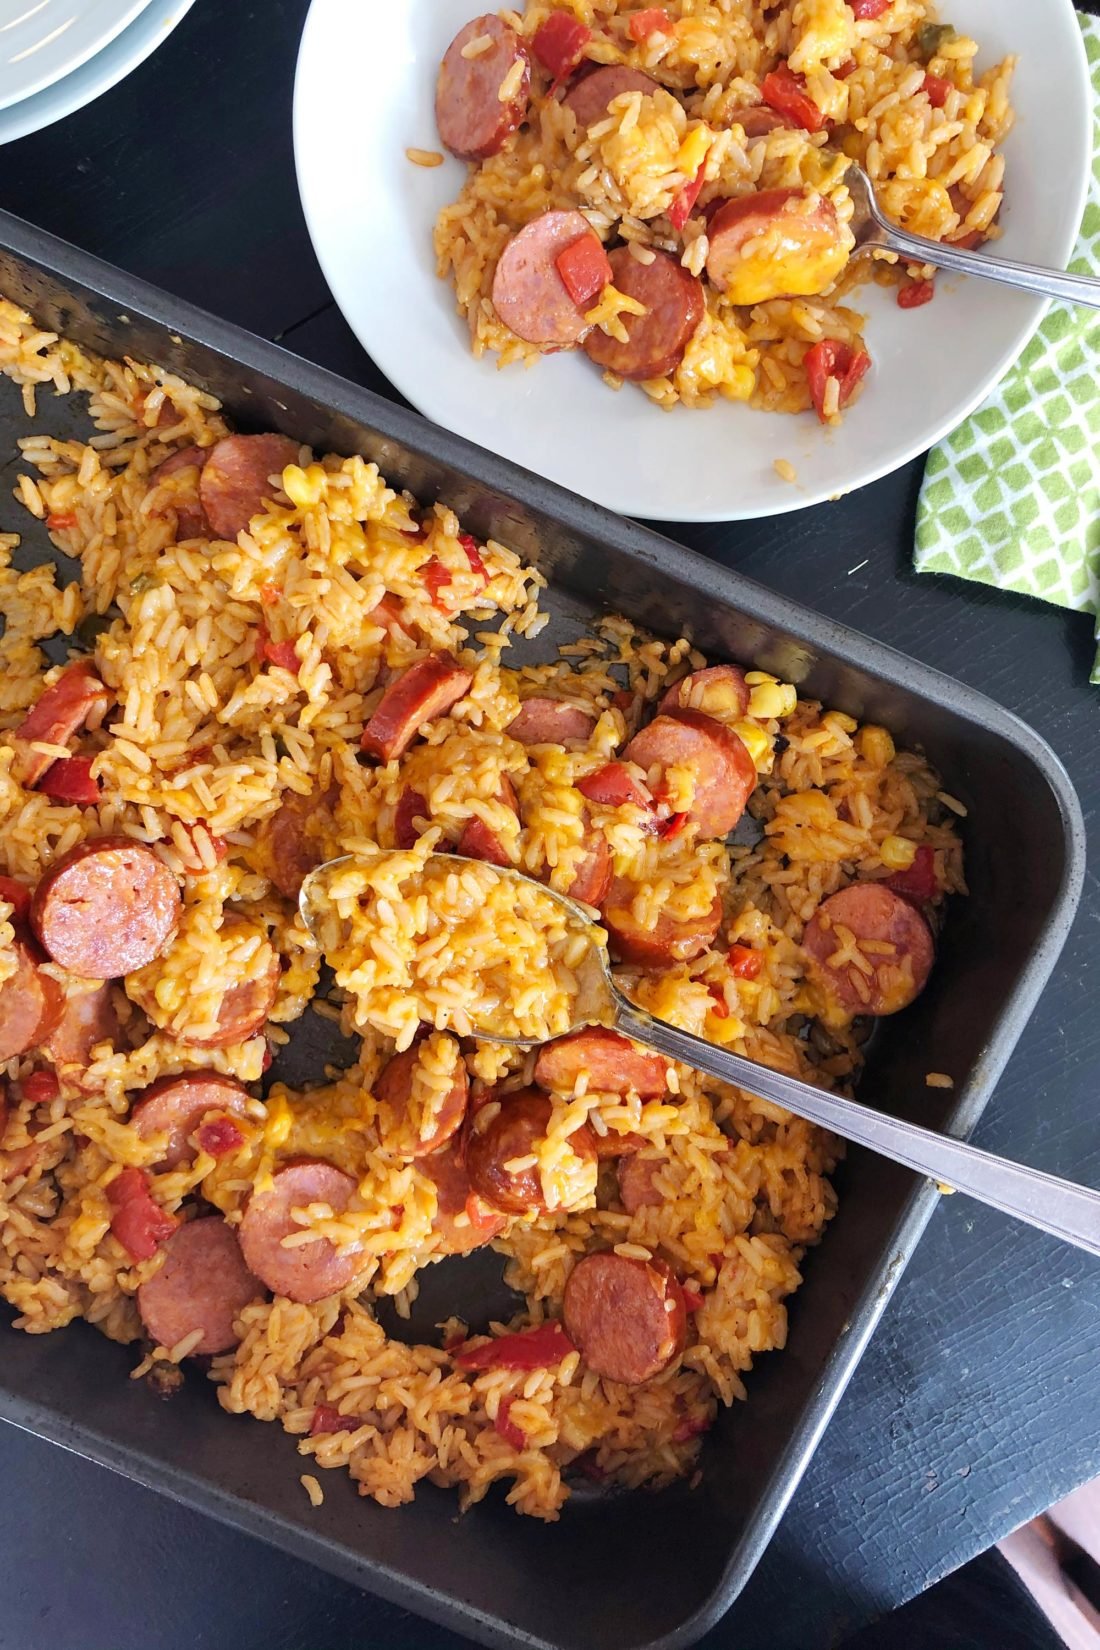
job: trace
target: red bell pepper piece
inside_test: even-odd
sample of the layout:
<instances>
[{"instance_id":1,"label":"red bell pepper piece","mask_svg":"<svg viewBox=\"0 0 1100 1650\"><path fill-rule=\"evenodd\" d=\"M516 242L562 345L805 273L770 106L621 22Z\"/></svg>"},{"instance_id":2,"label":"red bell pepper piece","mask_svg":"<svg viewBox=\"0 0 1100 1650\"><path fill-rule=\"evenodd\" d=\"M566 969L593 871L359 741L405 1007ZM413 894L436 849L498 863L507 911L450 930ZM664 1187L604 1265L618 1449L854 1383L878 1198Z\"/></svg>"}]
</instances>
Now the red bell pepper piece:
<instances>
[{"instance_id":1,"label":"red bell pepper piece","mask_svg":"<svg viewBox=\"0 0 1100 1650\"><path fill-rule=\"evenodd\" d=\"M658 827L658 833L663 840L670 841L678 837L686 826L688 815L686 811L674 813Z\"/></svg>"},{"instance_id":2,"label":"red bell pepper piece","mask_svg":"<svg viewBox=\"0 0 1100 1650\"><path fill-rule=\"evenodd\" d=\"M499 1403L494 1428L512 1448L522 1451L526 1448L527 1437L518 1424L510 1420L510 1412L515 1399L511 1396L504 1396Z\"/></svg>"},{"instance_id":3,"label":"red bell pepper piece","mask_svg":"<svg viewBox=\"0 0 1100 1650\"><path fill-rule=\"evenodd\" d=\"M520 1332L508 1334L456 1353L455 1361L463 1369L478 1371L499 1368L529 1370L551 1367L561 1362L575 1347L558 1320L550 1320L542 1325Z\"/></svg>"},{"instance_id":4,"label":"red bell pepper piece","mask_svg":"<svg viewBox=\"0 0 1100 1650\"><path fill-rule=\"evenodd\" d=\"M533 54L553 80L552 91L579 66L592 31L570 13L556 10L540 25L531 42Z\"/></svg>"},{"instance_id":5,"label":"red bell pepper piece","mask_svg":"<svg viewBox=\"0 0 1100 1650\"><path fill-rule=\"evenodd\" d=\"M344 1417L335 1407L323 1403L315 1407L308 1434L312 1436L349 1430L350 1426L349 1419Z\"/></svg>"},{"instance_id":6,"label":"red bell pepper piece","mask_svg":"<svg viewBox=\"0 0 1100 1650\"><path fill-rule=\"evenodd\" d=\"M77 517L75 512L59 512L49 514L46 519L46 525L49 531L60 531L69 530L77 525Z\"/></svg>"},{"instance_id":7,"label":"red bell pepper piece","mask_svg":"<svg viewBox=\"0 0 1100 1650\"><path fill-rule=\"evenodd\" d=\"M680 188L668 210L667 215L671 224L678 232L682 231L692 212L702 188L704 180L704 169L701 164L694 179Z\"/></svg>"},{"instance_id":8,"label":"red bell pepper piece","mask_svg":"<svg viewBox=\"0 0 1100 1650\"><path fill-rule=\"evenodd\" d=\"M632 39L639 44L645 41L653 34L658 33L671 33L672 24L667 12L662 8L647 8L631 15L628 20L628 31Z\"/></svg>"},{"instance_id":9,"label":"red bell pepper piece","mask_svg":"<svg viewBox=\"0 0 1100 1650\"><path fill-rule=\"evenodd\" d=\"M682 1291L686 1308L689 1313L695 1313L701 1308L704 1302L704 1296L688 1285L681 1285Z\"/></svg>"},{"instance_id":10,"label":"red bell pepper piece","mask_svg":"<svg viewBox=\"0 0 1100 1650\"><path fill-rule=\"evenodd\" d=\"M931 846L923 844L917 847L914 859L910 866L894 874L885 880L885 886L912 902L921 903L933 900L940 889L936 875L934 851Z\"/></svg>"},{"instance_id":11,"label":"red bell pepper piece","mask_svg":"<svg viewBox=\"0 0 1100 1650\"><path fill-rule=\"evenodd\" d=\"M717 1019L723 1020L729 1017L729 1010L723 990L716 984L712 983L707 986L708 992L712 999L714 1005L710 1011Z\"/></svg>"},{"instance_id":12,"label":"red bell pepper piece","mask_svg":"<svg viewBox=\"0 0 1100 1650\"><path fill-rule=\"evenodd\" d=\"M293 675L297 675L300 664L293 642L289 640L278 642L272 640L265 626L261 623L257 628L256 653L261 660L286 670Z\"/></svg>"},{"instance_id":13,"label":"red bell pepper piece","mask_svg":"<svg viewBox=\"0 0 1100 1650\"><path fill-rule=\"evenodd\" d=\"M898 288L897 305L904 309L911 309L923 306L933 299L935 290L933 281L929 279L910 281Z\"/></svg>"},{"instance_id":14,"label":"red bell pepper piece","mask_svg":"<svg viewBox=\"0 0 1100 1650\"><path fill-rule=\"evenodd\" d=\"M281 598L280 588L268 582L260 586L260 598L263 606L275 606Z\"/></svg>"},{"instance_id":15,"label":"red bell pepper piece","mask_svg":"<svg viewBox=\"0 0 1100 1650\"><path fill-rule=\"evenodd\" d=\"M90 774L94 756L75 756L54 761L38 785L40 792L61 803L84 805L94 805L100 799L100 783Z\"/></svg>"},{"instance_id":16,"label":"red bell pepper piece","mask_svg":"<svg viewBox=\"0 0 1100 1650\"><path fill-rule=\"evenodd\" d=\"M814 345L807 352L804 360L812 401L822 422L828 421L823 411L826 384L829 377L837 377L840 382L838 406L843 409L871 363L867 351L857 350L847 343L832 339L826 339Z\"/></svg>"},{"instance_id":17,"label":"red bell pepper piece","mask_svg":"<svg viewBox=\"0 0 1100 1650\"><path fill-rule=\"evenodd\" d=\"M196 1132L196 1139L203 1151L216 1158L238 1148L243 1142L243 1134L230 1117L219 1117L201 1125Z\"/></svg>"},{"instance_id":18,"label":"red bell pepper piece","mask_svg":"<svg viewBox=\"0 0 1100 1650\"><path fill-rule=\"evenodd\" d=\"M178 1220L159 1206L150 1194L148 1174L143 1170L133 1166L124 1168L105 1190L111 1210L110 1227L117 1240L135 1262L151 1258L177 1227Z\"/></svg>"},{"instance_id":19,"label":"red bell pepper piece","mask_svg":"<svg viewBox=\"0 0 1100 1650\"><path fill-rule=\"evenodd\" d=\"M611 806L617 806L628 803L649 809L652 805L650 795L622 762L614 761L577 781L576 787L588 800Z\"/></svg>"},{"instance_id":20,"label":"red bell pepper piece","mask_svg":"<svg viewBox=\"0 0 1100 1650\"><path fill-rule=\"evenodd\" d=\"M694 1419L686 1419L679 1424L672 1435L673 1441L679 1443L687 1442L709 1430L713 1423L710 1417L701 1417Z\"/></svg>"},{"instance_id":21,"label":"red bell pepper piece","mask_svg":"<svg viewBox=\"0 0 1100 1650\"><path fill-rule=\"evenodd\" d=\"M0 876L0 899L12 906L13 921L22 923L28 920L31 902L31 888L16 879L6 876Z\"/></svg>"},{"instance_id":22,"label":"red bell pepper piece","mask_svg":"<svg viewBox=\"0 0 1100 1650\"><path fill-rule=\"evenodd\" d=\"M784 60L775 69L765 76L761 84L761 93L765 102L779 113L788 117L804 130L812 132L824 129L826 122L825 117L805 89L805 77L792 72Z\"/></svg>"},{"instance_id":23,"label":"red bell pepper piece","mask_svg":"<svg viewBox=\"0 0 1100 1650\"><path fill-rule=\"evenodd\" d=\"M56 1075L52 1070L40 1069L33 1072L23 1081L22 1090L24 1099L34 1105L51 1103L59 1094L60 1086Z\"/></svg>"},{"instance_id":24,"label":"red bell pepper piece","mask_svg":"<svg viewBox=\"0 0 1100 1650\"><path fill-rule=\"evenodd\" d=\"M569 296L578 307L588 306L612 278L612 269L604 248L594 232L588 231L562 250L555 260L556 267Z\"/></svg>"},{"instance_id":25,"label":"red bell pepper piece","mask_svg":"<svg viewBox=\"0 0 1100 1650\"><path fill-rule=\"evenodd\" d=\"M726 956L731 972L735 977L753 979L758 978L763 966L763 954L742 944L733 944Z\"/></svg>"},{"instance_id":26,"label":"red bell pepper piece","mask_svg":"<svg viewBox=\"0 0 1100 1650\"><path fill-rule=\"evenodd\" d=\"M936 108L943 108L948 94L954 84L947 78L926 73L924 79L922 88L925 92L932 106Z\"/></svg>"},{"instance_id":27,"label":"red bell pepper piece","mask_svg":"<svg viewBox=\"0 0 1100 1650\"><path fill-rule=\"evenodd\" d=\"M891 4L891 0L848 0L857 21L868 20L876 20L884 14Z\"/></svg>"}]
</instances>

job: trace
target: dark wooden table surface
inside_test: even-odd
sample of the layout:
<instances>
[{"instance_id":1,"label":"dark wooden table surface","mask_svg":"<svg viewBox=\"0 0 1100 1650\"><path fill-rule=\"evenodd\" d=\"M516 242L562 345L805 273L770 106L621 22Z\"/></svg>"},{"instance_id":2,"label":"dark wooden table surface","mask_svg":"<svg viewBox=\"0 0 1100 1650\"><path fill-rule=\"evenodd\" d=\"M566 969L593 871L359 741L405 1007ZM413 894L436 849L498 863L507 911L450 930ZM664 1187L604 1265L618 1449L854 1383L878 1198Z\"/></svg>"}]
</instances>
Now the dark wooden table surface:
<instances>
[{"instance_id":1,"label":"dark wooden table surface","mask_svg":"<svg viewBox=\"0 0 1100 1650\"><path fill-rule=\"evenodd\" d=\"M707 1644L727 1650L824 1650L857 1626L909 1598L1100 1470L1100 1264L957 1198L944 1201L755 1579ZM52 129L7 147L0 166L0 204L125 268L374 388L388 389L335 312L310 247L298 202L291 149L290 106L296 47L308 0L199 0L174 36L121 87ZM236 1650L383 1645L449 1650L465 1642L6 1426L0 1429L0 1648L8 1650L186 1650L233 1645ZM1092 649L1089 621L1006 594L911 573L912 524L920 463L836 504L767 522L672 529L684 542L978 686L1033 723L1065 760L1095 832L1100 792L1100 691L1086 684ZM977 1134L979 1144L1100 1185L1099 879L1093 871L1068 947Z\"/></svg>"}]
</instances>

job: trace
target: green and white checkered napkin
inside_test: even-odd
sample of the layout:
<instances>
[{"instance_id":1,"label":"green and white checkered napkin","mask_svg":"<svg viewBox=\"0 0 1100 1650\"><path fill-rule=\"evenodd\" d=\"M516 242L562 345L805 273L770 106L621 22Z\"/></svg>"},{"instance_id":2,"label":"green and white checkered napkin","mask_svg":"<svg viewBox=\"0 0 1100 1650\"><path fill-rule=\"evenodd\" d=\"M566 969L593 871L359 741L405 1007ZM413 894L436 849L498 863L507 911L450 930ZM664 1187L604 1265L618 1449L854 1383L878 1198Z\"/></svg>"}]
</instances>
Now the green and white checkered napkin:
<instances>
[{"instance_id":1,"label":"green and white checkered napkin","mask_svg":"<svg viewBox=\"0 0 1100 1650\"><path fill-rule=\"evenodd\" d=\"M916 570L946 573L1034 596L1096 617L1100 633L1100 312L1055 303L1020 358L979 410L929 453L917 514L915 560ZM1080 273L1100 273L1100 20L1079 13L1094 89L1094 162L1083 223L1070 268ZM1100 684L1100 651L1090 679Z\"/></svg>"}]
</instances>

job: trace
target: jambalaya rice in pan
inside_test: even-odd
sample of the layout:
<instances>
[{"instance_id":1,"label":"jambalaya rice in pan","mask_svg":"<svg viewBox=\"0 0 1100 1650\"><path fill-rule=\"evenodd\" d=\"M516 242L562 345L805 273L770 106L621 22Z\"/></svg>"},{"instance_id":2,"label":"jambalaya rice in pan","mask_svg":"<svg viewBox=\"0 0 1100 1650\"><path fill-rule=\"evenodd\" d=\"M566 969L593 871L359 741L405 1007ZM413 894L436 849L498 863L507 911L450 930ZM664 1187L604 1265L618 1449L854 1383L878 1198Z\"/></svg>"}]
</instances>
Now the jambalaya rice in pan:
<instances>
[{"instance_id":1,"label":"jambalaya rice in pan","mask_svg":"<svg viewBox=\"0 0 1100 1650\"><path fill-rule=\"evenodd\" d=\"M936 18L926 0L670 0L656 8L614 0L527 0L526 7L472 18L447 50L439 75L435 113L442 143L471 167L459 197L441 212L434 232L439 274L451 280L476 353L495 351L501 365L579 346L614 388L633 380L659 405L709 406L718 396L775 412L814 409L823 422L836 424L872 364L852 290L874 273L896 286L898 305L917 308L935 295L931 266L900 265L893 254L853 257L852 204L844 172L852 159L867 169L885 215L912 232L972 248L996 236L1005 164L997 149L1013 123L1008 94L1014 59L977 72L978 43Z\"/></svg>"},{"instance_id":2,"label":"jambalaya rice in pan","mask_svg":"<svg viewBox=\"0 0 1100 1650\"><path fill-rule=\"evenodd\" d=\"M464 980L479 963L510 969L538 910L503 898L490 865L513 864L599 910L625 989L655 1013L769 1064L837 1088L853 1082L871 1018L904 1008L926 982L945 896L964 887L955 809L924 759L764 673L707 664L685 641L659 642L612 616L541 665L509 665L511 637L539 632L541 577L501 543L475 541L446 507L422 508L360 458L315 457L284 436L231 434L211 396L146 365L94 360L1 303L0 362L44 432L24 439L17 497L79 573L69 584L52 560L18 573L7 533L0 568L0 1059L0 1287L21 1329L40 1334L82 1317L135 1350L135 1373L161 1388L208 1377L224 1409L282 1423L315 1469L346 1467L365 1495L398 1506L427 1478L477 1502L499 1478L519 1511L553 1520L580 1472L625 1486L660 1485L695 1470L702 1438L760 1353L784 1346L787 1301L834 1208L835 1140L778 1108L592 1028L525 1053L463 1034ZM373 1309L385 1295L407 1316L421 1267L492 1244L518 1297L511 1323L447 1321L428 1345L388 1337ZM383 852L361 958L335 956L335 987L297 910L302 877L322 860ZM355 1062L293 1090L268 1069L305 1013L354 1035ZM465 856L440 898L464 928L449 967L431 969L432 911L418 904L416 868L448 848ZM55 393L88 400L89 439L50 436Z\"/></svg>"}]
</instances>

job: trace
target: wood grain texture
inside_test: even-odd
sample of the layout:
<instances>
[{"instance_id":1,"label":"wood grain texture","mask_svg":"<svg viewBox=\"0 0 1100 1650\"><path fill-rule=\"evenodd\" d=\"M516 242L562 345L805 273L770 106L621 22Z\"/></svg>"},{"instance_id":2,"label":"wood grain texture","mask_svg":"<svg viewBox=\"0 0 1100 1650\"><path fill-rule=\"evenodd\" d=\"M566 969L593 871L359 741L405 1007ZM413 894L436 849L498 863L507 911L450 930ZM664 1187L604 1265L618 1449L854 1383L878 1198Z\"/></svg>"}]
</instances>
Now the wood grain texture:
<instances>
[{"instance_id":1,"label":"wood grain texture","mask_svg":"<svg viewBox=\"0 0 1100 1650\"><path fill-rule=\"evenodd\" d=\"M829 1650L854 1629L920 1591L1100 1469L1100 1265L954 1197L937 1214L754 1581L706 1644L716 1650ZM131 79L91 108L5 151L3 203L83 246L384 393L393 393L332 307L304 231L290 153L290 88L305 0L199 0L174 37ZM0 1428L0 1546L7 1558L0 1584L0 1649L185 1650L393 1645L414 1650L454 1650L464 1641L11 1428ZM921 467L917 463L846 500L769 522L661 529L742 572L961 677L1019 713L1055 746L1076 782L1095 842L1100 783L1096 753L1100 700L1086 682L1093 646L1088 621L1022 598L911 571L912 518ZM1100 1185L1100 1016L1096 1011L1100 934L1100 881L1094 871L1068 947L977 1134L979 1143ZM117 1585L120 1531L126 1543L126 1588Z\"/></svg>"}]
</instances>

